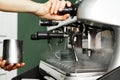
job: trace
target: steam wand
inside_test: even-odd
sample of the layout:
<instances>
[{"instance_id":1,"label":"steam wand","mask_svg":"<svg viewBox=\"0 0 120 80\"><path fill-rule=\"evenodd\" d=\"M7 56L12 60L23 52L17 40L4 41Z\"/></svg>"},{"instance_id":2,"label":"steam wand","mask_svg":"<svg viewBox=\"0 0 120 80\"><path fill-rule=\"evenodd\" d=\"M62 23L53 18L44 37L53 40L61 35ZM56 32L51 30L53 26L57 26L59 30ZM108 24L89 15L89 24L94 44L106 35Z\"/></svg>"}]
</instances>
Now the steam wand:
<instances>
[{"instance_id":1,"label":"steam wand","mask_svg":"<svg viewBox=\"0 0 120 80\"><path fill-rule=\"evenodd\" d=\"M78 62L79 60L77 54L77 53L74 46L72 46L74 55L75 57L75 61Z\"/></svg>"}]
</instances>

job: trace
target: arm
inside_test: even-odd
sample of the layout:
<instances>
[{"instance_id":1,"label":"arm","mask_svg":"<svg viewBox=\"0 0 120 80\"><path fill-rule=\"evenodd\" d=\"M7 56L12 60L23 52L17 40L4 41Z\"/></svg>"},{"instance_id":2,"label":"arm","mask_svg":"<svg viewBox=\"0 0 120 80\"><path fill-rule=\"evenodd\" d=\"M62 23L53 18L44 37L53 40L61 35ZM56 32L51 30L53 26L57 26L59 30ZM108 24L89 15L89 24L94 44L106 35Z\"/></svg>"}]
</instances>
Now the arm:
<instances>
[{"instance_id":1,"label":"arm","mask_svg":"<svg viewBox=\"0 0 120 80\"><path fill-rule=\"evenodd\" d=\"M8 1L4 0L0 0L0 9L1 11L12 12L20 12L31 13L41 18L44 18L56 20L63 20L69 17L69 14L61 15L63 16L57 15L57 13L58 11L63 9L65 5L70 6L71 6L70 2L62 0L63 1L55 0L50 0L45 3L38 3L31 0L6 0Z\"/></svg>"},{"instance_id":2,"label":"arm","mask_svg":"<svg viewBox=\"0 0 120 80\"><path fill-rule=\"evenodd\" d=\"M37 11L38 9L42 9L41 5L42 7L42 4L37 3L30 0L0 0L0 9L1 11L12 12L24 12L33 13Z\"/></svg>"}]
</instances>

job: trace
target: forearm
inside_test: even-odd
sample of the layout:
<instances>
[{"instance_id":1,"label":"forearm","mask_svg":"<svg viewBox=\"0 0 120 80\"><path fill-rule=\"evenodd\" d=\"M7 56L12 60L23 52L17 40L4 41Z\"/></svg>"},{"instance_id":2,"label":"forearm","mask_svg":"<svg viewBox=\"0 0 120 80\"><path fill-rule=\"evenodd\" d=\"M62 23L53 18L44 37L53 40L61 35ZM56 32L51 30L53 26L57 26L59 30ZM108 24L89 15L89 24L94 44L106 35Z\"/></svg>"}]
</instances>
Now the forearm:
<instances>
[{"instance_id":1,"label":"forearm","mask_svg":"<svg viewBox=\"0 0 120 80\"><path fill-rule=\"evenodd\" d=\"M63 9L65 5L70 6L70 2L62 0L49 0L45 3L41 4L43 3L38 3L31 0L0 0L0 11L13 12L22 12L31 13L41 18L51 19L56 20L63 20L68 18L69 16L69 14L62 15L58 15L57 13L58 11Z\"/></svg>"},{"instance_id":2,"label":"forearm","mask_svg":"<svg viewBox=\"0 0 120 80\"><path fill-rule=\"evenodd\" d=\"M37 11L38 9L39 8L43 8L41 7L40 6L41 5L42 7L42 4L37 3L30 0L0 0L0 11L13 12L22 12L33 13ZM39 6L38 6L38 5L39 5Z\"/></svg>"}]
</instances>

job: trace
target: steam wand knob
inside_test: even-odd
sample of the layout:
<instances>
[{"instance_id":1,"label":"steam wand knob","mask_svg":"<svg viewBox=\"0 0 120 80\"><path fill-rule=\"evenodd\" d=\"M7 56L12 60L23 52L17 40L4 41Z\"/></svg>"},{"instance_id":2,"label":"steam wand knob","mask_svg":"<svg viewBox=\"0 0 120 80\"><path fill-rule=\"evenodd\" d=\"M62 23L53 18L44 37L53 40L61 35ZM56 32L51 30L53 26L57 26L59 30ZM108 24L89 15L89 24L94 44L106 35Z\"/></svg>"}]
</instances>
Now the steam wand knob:
<instances>
[{"instance_id":1,"label":"steam wand knob","mask_svg":"<svg viewBox=\"0 0 120 80\"><path fill-rule=\"evenodd\" d=\"M40 26L57 26L59 22L51 20L40 20L39 23Z\"/></svg>"}]
</instances>

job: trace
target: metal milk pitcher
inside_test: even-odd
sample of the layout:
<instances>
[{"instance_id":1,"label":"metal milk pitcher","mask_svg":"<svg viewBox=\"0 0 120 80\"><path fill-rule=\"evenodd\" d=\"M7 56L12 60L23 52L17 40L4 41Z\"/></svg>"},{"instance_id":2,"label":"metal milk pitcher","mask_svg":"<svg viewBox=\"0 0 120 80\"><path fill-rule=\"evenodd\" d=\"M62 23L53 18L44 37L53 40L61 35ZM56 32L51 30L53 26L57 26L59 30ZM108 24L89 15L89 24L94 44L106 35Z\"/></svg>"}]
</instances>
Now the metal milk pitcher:
<instances>
[{"instance_id":1,"label":"metal milk pitcher","mask_svg":"<svg viewBox=\"0 0 120 80\"><path fill-rule=\"evenodd\" d=\"M22 58L23 52L22 48L23 42L22 40L9 39L5 39L3 42L3 58L2 56L3 60L6 60L7 62L7 64L13 63L14 64L18 63L23 62L23 56Z\"/></svg>"}]
</instances>

